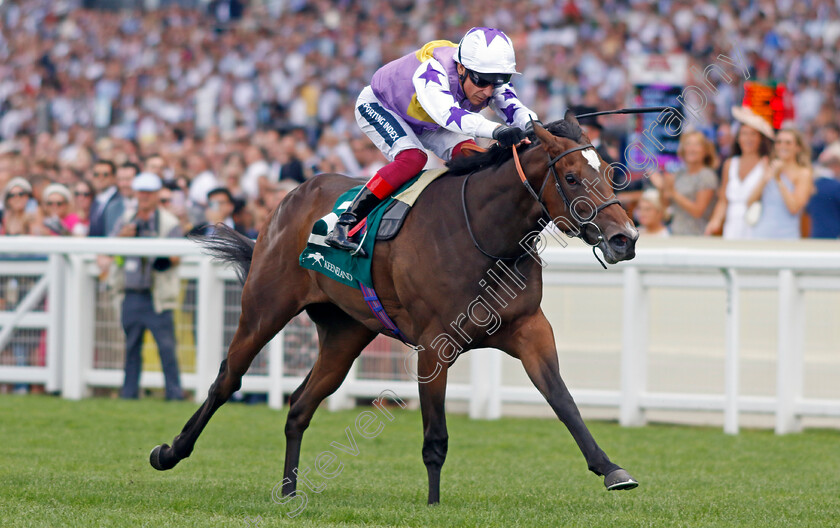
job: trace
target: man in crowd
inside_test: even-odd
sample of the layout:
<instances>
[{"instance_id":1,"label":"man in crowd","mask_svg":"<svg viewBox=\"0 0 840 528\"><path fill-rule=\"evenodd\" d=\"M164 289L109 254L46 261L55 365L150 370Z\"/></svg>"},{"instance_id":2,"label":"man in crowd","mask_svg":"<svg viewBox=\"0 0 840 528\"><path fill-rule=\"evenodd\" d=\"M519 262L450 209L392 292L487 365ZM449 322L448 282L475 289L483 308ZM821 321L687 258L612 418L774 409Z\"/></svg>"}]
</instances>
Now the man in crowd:
<instances>
[{"instance_id":1,"label":"man in crowd","mask_svg":"<svg viewBox=\"0 0 840 528\"><path fill-rule=\"evenodd\" d=\"M108 160L100 160L93 164L91 179L97 193L90 214L90 228L89 235L95 237L107 236L113 229L117 221L124 212L124 204L116 184L116 171L114 163Z\"/></svg>"},{"instance_id":2,"label":"man in crowd","mask_svg":"<svg viewBox=\"0 0 840 528\"><path fill-rule=\"evenodd\" d=\"M130 257L116 258L110 275L115 292L124 295L122 306L122 323L126 337L125 380L120 396L127 399L136 399L139 395L139 383L142 366L142 347L145 330L150 330L157 344L165 381L165 396L167 400L179 400L183 398L176 352L173 311L178 305L178 293L180 289L180 281L177 271L178 257ZM137 211L126 211L115 226L113 235L123 237L158 238L178 238L184 236L177 217L159 205L159 193L162 187L161 179L153 173L140 173L132 182L137 201Z\"/></svg>"}]
</instances>

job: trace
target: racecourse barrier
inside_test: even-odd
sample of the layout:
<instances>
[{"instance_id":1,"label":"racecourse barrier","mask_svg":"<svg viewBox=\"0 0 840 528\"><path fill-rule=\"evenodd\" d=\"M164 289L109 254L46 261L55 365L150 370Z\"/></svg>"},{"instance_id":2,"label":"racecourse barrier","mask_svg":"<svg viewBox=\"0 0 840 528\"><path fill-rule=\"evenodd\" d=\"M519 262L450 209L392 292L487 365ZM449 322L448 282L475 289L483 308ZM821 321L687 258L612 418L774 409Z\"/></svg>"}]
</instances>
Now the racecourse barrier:
<instances>
[{"instance_id":1,"label":"racecourse barrier","mask_svg":"<svg viewBox=\"0 0 840 528\"><path fill-rule=\"evenodd\" d=\"M685 239L645 243L634 260L602 270L595 263L590 249L577 244L548 246L537 256L545 262L543 308L557 332L561 368L587 365L567 380L578 405L616 409L620 423L627 426L644 425L648 411L661 410L723 412L724 431L737 434L743 413L773 414L778 434L800 430L803 417L840 417L840 395L819 398L806 394L805 380L840 373L840 357L836 357L836 324L823 322L805 353L806 331L840 307L840 249L836 243L787 242L784 246L754 243L733 244ZM98 277L97 255L181 255L182 307L176 316L183 386L202 402L237 326L240 287L232 271L214 264L195 243L184 240L0 237L0 384L39 384L72 400L86 397L96 388L122 386L122 337L117 308ZM447 391L449 401L467 404L470 417L492 419L515 411L518 405L546 404L541 396L501 351L487 349L472 352L451 368ZM302 314L265 347L243 379L242 392L267 394L270 407L281 409L284 397L299 385L317 355L317 338L312 323ZM418 399L417 385L406 372L415 368L416 355L398 342L380 336L361 356L338 391L327 400L331 410L353 407L357 398L374 398L384 390L392 390L405 399ZM705 391L690 391L690 381L670 390L657 390L655 377L664 371L666 380L692 361L711 372L722 366L722 387L710 382ZM657 297L669 289L679 294L670 305L708 315L700 331L713 337L707 344L679 343L691 324L676 317L677 308L656 309ZM752 347L743 344L744 317L759 312L765 320L773 302L778 306L773 320L751 324L763 340L772 334L777 342L763 341ZM145 388L162 388L163 378L149 352L140 384ZM694 290L708 296L696 306L679 306ZM767 395L744 394L750 385L773 386ZM816 292L817 313L805 304L810 292ZM748 300L755 290L775 297ZM664 337L668 343L651 347L651 341ZM588 323L594 325L585 332L575 331ZM671 327L684 328L672 336Z\"/></svg>"}]
</instances>

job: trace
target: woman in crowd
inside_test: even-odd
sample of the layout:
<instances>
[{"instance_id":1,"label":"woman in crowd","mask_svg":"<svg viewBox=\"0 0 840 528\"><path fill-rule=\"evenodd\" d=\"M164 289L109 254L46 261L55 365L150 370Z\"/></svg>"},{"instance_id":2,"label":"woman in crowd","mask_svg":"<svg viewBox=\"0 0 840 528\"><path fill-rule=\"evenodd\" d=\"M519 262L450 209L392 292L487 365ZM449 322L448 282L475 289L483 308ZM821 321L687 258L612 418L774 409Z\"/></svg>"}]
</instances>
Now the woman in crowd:
<instances>
[{"instance_id":1,"label":"woman in crowd","mask_svg":"<svg viewBox=\"0 0 840 528\"><path fill-rule=\"evenodd\" d=\"M671 234L679 236L697 236L702 235L711 215L715 191L718 186L718 180L714 171L718 162L714 145L702 132L694 131L682 135L677 153L685 165L674 174L668 173L657 173L651 176L651 181L660 192L663 209L671 208L671 222L668 228Z\"/></svg>"},{"instance_id":2,"label":"woman in crowd","mask_svg":"<svg viewBox=\"0 0 840 528\"><path fill-rule=\"evenodd\" d=\"M763 118L747 107L733 107L732 112L733 116L740 124L732 157L724 162L722 170L722 182L718 192L718 200L711 218L705 230L705 234L709 235L723 232L724 239L744 239L751 238L751 226L747 221L747 202L753 191L759 184L768 165L768 156L771 150L774 133L772 126Z\"/></svg>"},{"instance_id":3,"label":"woman in crowd","mask_svg":"<svg viewBox=\"0 0 840 528\"><path fill-rule=\"evenodd\" d=\"M77 236L86 236L89 230L90 216L91 209L95 196L95 190L91 183L84 179L77 182L73 185L73 194L74 198L73 205L74 212L78 219L72 231L72 235Z\"/></svg>"},{"instance_id":4,"label":"woman in crowd","mask_svg":"<svg viewBox=\"0 0 840 528\"><path fill-rule=\"evenodd\" d=\"M63 236L67 236L73 234L76 227L80 222L79 216L72 211L71 203L73 202L71 193L69 189L63 185L55 183L46 187L43 194L44 199L43 203L43 207L46 212L46 218L44 222L45 227L53 234ZM83 231L80 227L79 231Z\"/></svg>"},{"instance_id":5,"label":"woman in crowd","mask_svg":"<svg viewBox=\"0 0 840 528\"><path fill-rule=\"evenodd\" d=\"M21 177L15 177L10 180L6 186L3 195L4 208L2 212L2 222L0 222L0 235L42 235L44 230L38 212L27 212L27 204L32 196L32 188L28 181Z\"/></svg>"},{"instance_id":6,"label":"woman in crowd","mask_svg":"<svg viewBox=\"0 0 840 528\"><path fill-rule=\"evenodd\" d=\"M764 238L788 239L801 237L801 219L802 213L813 191L813 174L810 147L804 142L802 134L794 129L786 128L778 132L772 160L759 183L749 196L748 205L753 208L756 203L761 204L757 222L753 225L752 234L754 238Z\"/></svg>"},{"instance_id":7,"label":"woman in crowd","mask_svg":"<svg viewBox=\"0 0 840 528\"><path fill-rule=\"evenodd\" d=\"M664 223L664 210L660 193L655 188L650 188L643 192L639 200L634 212L639 224L638 230L641 236L645 238L657 237L662 238L671 236L668 229Z\"/></svg>"}]
</instances>

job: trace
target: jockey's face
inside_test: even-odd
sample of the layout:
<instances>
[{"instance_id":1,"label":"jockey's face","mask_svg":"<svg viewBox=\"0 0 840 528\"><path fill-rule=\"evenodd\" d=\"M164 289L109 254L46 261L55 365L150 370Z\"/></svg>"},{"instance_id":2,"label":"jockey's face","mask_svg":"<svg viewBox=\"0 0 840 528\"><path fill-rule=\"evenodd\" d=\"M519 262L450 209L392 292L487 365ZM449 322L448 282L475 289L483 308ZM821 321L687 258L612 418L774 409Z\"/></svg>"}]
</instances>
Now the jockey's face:
<instances>
[{"instance_id":1,"label":"jockey's face","mask_svg":"<svg viewBox=\"0 0 840 528\"><path fill-rule=\"evenodd\" d=\"M459 63L457 66L459 77L463 78L462 86L465 94L470 103L477 106L482 105L488 98L492 96L494 88L492 84L486 86L482 88L477 87L472 81L469 75L464 75L466 71L465 67Z\"/></svg>"}]
</instances>

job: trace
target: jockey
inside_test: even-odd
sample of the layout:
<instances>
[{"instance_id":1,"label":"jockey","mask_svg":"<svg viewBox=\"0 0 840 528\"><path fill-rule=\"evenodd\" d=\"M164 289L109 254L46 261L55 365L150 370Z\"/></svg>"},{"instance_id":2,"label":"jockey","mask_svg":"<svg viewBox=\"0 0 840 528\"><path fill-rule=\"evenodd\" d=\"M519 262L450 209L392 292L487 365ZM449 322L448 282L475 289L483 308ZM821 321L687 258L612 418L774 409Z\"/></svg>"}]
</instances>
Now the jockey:
<instances>
[{"instance_id":1,"label":"jockey","mask_svg":"<svg viewBox=\"0 0 840 528\"><path fill-rule=\"evenodd\" d=\"M499 29L479 27L470 29L458 45L442 40L430 42L417 51L387 64L375 72L370 85L363 89L357 101L355 113L357 122L361 128L390 161L369 180L346 210L340 215L334 228L326 237L326 243L333 247L361 253L359 242L354 239L360 223L379 203L425 167L427 159L424 149L429 149L445 161L459 155L463 146L478 137L495 139L505 148L520 144L526 137L524 130L538 116L519 101L509 80L516 73L514 49L509 38ZM478 112L490 105L507 124L502 125L484 118Z\"/></svg>"}]
</instances>

